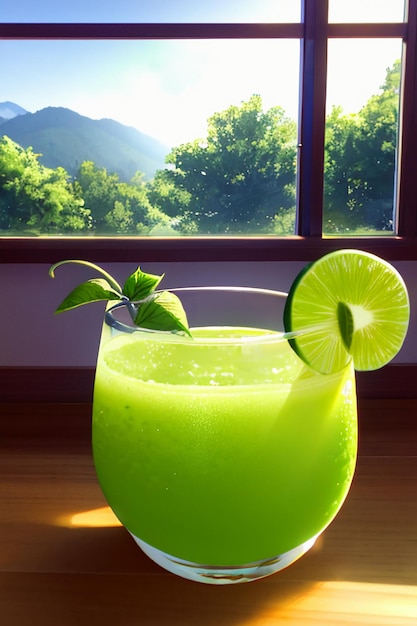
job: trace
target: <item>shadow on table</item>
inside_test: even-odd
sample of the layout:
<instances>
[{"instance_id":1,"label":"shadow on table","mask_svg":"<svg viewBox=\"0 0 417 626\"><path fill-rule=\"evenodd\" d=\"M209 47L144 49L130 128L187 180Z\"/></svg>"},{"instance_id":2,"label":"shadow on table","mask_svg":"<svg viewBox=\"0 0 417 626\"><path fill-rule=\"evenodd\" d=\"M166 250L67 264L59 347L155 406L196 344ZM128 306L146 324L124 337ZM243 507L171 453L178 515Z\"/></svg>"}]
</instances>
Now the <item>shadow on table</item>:
<instances>
[{"instance_id":1,"label":"shadow on table","mask_svg":"<svg viewBox=\"0 0 417 626\"><path fill-rule=\"evenodd\" d=\"M43 555L33 555L33 570L19 571L18 562L16 569L0 575L0 594L8 599L5 624L12 626L30 623L34 626L46 626L53 623L62 626L131 626L185 626L189 625L230 626L256 623L262 615L264 620L272 609L274 618L281 609L284 613L296 602L308 593L314 582L300 581L284 572L265 579L247 584L213 586L184 580L163 570L144 555L123 528L67 528L49 527L49 541L40 545ZM42 565L43 570L35 569L35 562Z\"/></svg>"}]
</instances>

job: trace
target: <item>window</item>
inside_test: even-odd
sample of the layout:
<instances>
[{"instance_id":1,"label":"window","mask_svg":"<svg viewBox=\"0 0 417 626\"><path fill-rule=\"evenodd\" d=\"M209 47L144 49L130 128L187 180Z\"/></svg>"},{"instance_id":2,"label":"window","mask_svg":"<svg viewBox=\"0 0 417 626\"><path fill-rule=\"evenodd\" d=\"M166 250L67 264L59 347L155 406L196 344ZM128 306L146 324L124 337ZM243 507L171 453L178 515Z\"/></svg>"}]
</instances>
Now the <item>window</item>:
<instances>
[{"instance_id":1,"label":"window","mask_svg":"<svg viewBox=\"0 0 417 626\"><path fill-rule=\"evenodd\" d=\"M395 194L397 175L396 165L400 95L402 39L337 38L329 40L328 49L324 181L323 232L327 235L347 236L352 234L389 236L396 234L396 201ZM338 97L345 103L345 110L338 103Z\"/></svg>"},{"instance_id":2,"label":"window","mask_svg":"<svg viewBox=\"0 0 417 626\"><path fill-rule=\"evenodd\" d=\"M379 0L377 4L372 0L349 0L349 3L344 0L329 0L329 23L363 23L402 22L404 19L404 0Z\"/></svg>"},{"instance_id":3,"label":"window","mask_svg":"<svg viewBox=\"0 0 417 626\"><path fill-rule=\"evenodd\" d=\"M206 122L211 110L215 147L201 128L191 129L194 119L174 100L161 108L161 97L147 98L143 115L159 112L160 119L168 122L165 131L162 122L151 129L169 141L173 153L153 187L148 187L142 201L148 208L143 220L132 218L144 180L136 179L136 193L125 189L125 203L115 198L111 209L93 215L95 221L91 232L80 226L92 219L88 203L100 202L98 193L85 203L85 188L78 189L80 202L66 217L75 230L50 237L13 234L0 239L0 260L47 260L88 253L89 258L99 260L247 260L310 258L340 245L371 248L388 258L415 258L417 232L417 61L416 62L417 0L378 3L378 21L365 10L372 2L346 3L339 0L214 2L205 8L206 14L195 14L197 3L176 2L176 15L168 14L172 4L164 0L143 3L133 10L131 3L71 3L63 11L52 2L37 3L35 16L31 2L22 13L24 2L7 8L7 15L0 18L0 40L13 69L26 51L26 65L36 58L41 71L37 76L38 94L56 99L65 86L53 85L47 72L53 55L62 60L61 74L73 91L78 86L80 108L87 107L89 91L106 100L106 86L93 68L95 59L111 71L113 62L120 69L114 75L120 81L120 97L113 102L114 111L122 107L127 111L132 100L140 103L140 91L126 102L120 58L151 59L167 68L164 79L179 90L182 72L180 58L201 77L200 67L205 67L201 90L208 85L200 107ZM266 167L259 166L255 173L240 166L218 174L226 188L202 206L200 198L209 196L219 182L206 162L216 147L233 162L238 151L266 144L263 135L256 146L255 133L244 130L261 119L275 151L269 178L265 178ZM370 134L381 121L382 96L390 87L389 132L375 138L376 151L365 155ZM101 190L108 184L114 190L114 179L100 177L93 164L83 167L84 185L93 180ZM257 196L243 183L262 168L265 184ZM355 102L356 110L343 110L336 98L352 99L352 91L365 93L364 100ZM236 92L238 100L232 101L234 87L250 76L252 91ZM159 93L152 74L141 77L151 93ZM197 65L211 57L216 59L217 75L211 75L209 65ZM180 133L181 111L190 134L183 139ZM231 183L241 203L228 202ZM90 73L77 72L77 62L90 67ZM36 235L40 232L35 217L29 224ZM261 81L261 67L267 66L266 83ZM234 206L250 205L250 209L236 213ZM278 105L279 117L265 116ZM180 177L187 177L188 186L176 184ZM210 105L210 93L216 93L215 103ZM229 211L229 219L222 222L223 212ZM234 143L227 137L232 126ZM188 207L180 216L177 206ZM161 155L155 154L155 162L161 163ZM350 55L353 61L342 66Z\"/></svg>"}]
</instances>

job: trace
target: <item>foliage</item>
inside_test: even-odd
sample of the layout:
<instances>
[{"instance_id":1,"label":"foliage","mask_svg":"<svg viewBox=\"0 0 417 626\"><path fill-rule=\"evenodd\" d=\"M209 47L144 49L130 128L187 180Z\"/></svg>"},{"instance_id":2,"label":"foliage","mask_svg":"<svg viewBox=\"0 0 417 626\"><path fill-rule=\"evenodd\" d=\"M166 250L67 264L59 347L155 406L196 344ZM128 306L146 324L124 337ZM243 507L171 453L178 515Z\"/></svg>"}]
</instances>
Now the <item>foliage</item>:
<instances>
[{"instance_id":1,"label":"foliage","mask_svg":"<svg viewBox=\"0 0 417 626\"><path fill-rule=\"evenodd\" d=\"M327 119L325 179L325 206L324 217L326 230L333 232L348 231L360 228L369 228L377 230L392 230L396 146L398 115L400 72L400 64L398 60L387 72L380 94L372 96L364 107L355 115L344 115L340 107L335 107Z\"/></svg>"},{"instance_id":2,"label":"foliage","mask_svg":"<svg viewBox=\"0 0 417 626\"><path fill-rule=\"evenodd\" d=\"M191 193L186 190L180 185L176 184L176 180L172 170L165 169L156 171L154 179L147 184L148 197L151 204L172 218L171 225L174 231L189 235L198 233L198 228L192 217L189 207L192 197Z\"/></svg>"},{"instance_id":3,"label":"foliage","mask_svg":"<svg viewBox=\"0 0 417 626\"><path fill-rule=\"evenodd\" d=\"M44 167L31 147L24 149L5 135L0 141L0 227L1 231L37 234L56 234L60 233L140 235L245 234L272 234L283 236L294 233L296 180L296 125L279 106L263 111L261 96L254 95L248 101L213 114L209 119L206 138L177 146L166 157L167 166L157 171L153 179L146 181L142 172L137 172L129 183L91 161L83 161L73 180L62 166L55 169ZM373 96L357 114L345 114L340 107L333 108L326 121L324 215L326 232L344 234L359 232L388 232L392 230L394 185L400 76L400 62L396 61L387 71L380 93Z\"/></svg>"},{"instance_id":4,"label":"foliage","mask_svg":"<svg viewBox=\"0 0 417 626\"><path fill-rule=\"evenodd\" d=\"M45 167L38 162L38 155L34 154L31 148L23 149L5 135L0 141L0 229L21 230L32 229L44 233L62 233L84 230L88 230L90 226L90 212L84 208L84 201L74 193L72 185L67 174L63 168L51 169Z\"/></svg>"},{"instance_id":5,"label":"foliage","mask_svg":"<svg viewBox=\"0 0 417 626\"><path fill-rule=\"evenodd\" d=\"M93 217L93 227L95 232L99 234L105 233L120 234L151 234L152 229L156 227L170 230L170 221L168 216L150 204L144 182L139 177L135 177L134 185L121 182L116 174L108 174L105 168L98 168L93 162L87 161L81 165L77 179L78 184L86 205L90 210Z\"/></svg>"},{"instance_id":6,"label":"foliage","mask_svg":"<svg viewBox=\"0 0 417 626\"><path fill-rule=\"evenodd\" d=\"M164 176L159 175L159 181L181 192L176 198L170 193L168 198L161 193L155 199L161 208L171 213L186 214L188 227L192 224L200 233L228 234L258 232L269 232L276 214L295 211L295 184L296 124L286 116L280 107L275 107L266 112L262 112L262 102L260 96L252 96L248 102L243 102L240 107L232 106L220 113L215 113L208 121L208 134L205 141L196 140L173 149L166 161L174 167L165 171ZM155 195L166 190L160 186L154 190Z\"/></svg>"}]
</instances>

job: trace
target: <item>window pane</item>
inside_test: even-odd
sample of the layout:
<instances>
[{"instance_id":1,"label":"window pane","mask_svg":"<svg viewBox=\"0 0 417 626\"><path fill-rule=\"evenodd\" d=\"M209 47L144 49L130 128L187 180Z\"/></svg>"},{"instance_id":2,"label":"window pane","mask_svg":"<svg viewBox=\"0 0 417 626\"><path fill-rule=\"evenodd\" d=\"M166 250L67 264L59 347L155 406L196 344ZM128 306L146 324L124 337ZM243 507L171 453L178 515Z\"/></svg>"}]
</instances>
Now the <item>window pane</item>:
<instances>
[{"instance_id":1,"label":"window pane","mask_svg":"<svg viewBox=\"0 0 417 626\"><path fill-rule=\"evenodd\" d=\"M19 2L3 2L0 11L0 21L5 22L115 22L122 23L145 22L153 23L166 22L180 23L187 22L299 22L301 13L300 0L229 0L211 0L207 3L196 0L143 0L134 2L133 0L71 0L71 2L58 2L54 0L19 0Z\"/></svg>"},{"instance_id":2,"label":"window pane","mask_svg":"<svg viewBox=\"0 0 417 626\"><path fill-rule=\"evenodd\" d=\"M398 40L362 40L333 40L329 42L329 64L326 133L324 216L323 231L332 235L377 234L392 234L394 227L394 202L396 154L402 42Z\"/></svg>"},{"instance_id":3,"label":"window pane","mask_svg":"<svg viewBox=\"0 0 417 626\"><path fill-rule=\"evenodd\" d=\"M376 22L402 22L404 19L404 0L329 0L329 21L337 23Z\"/></svg>"},{"instance_id":4,"label":"window pane","mask_svg":"<svg viewBox=\"0 0 417 626\"><path fill-rule=\"evenodd\" d=\"M104 234L151 235L240 234L292 234L295 215L295 176L299 70L299 42L292 40L130 41L3 41L0 45L1 56L15 61L2 69L2 82L8 101L0 104L0 215L0 229L3 235L18 233L30 235L69 233L84 235Z\"/></svg>"}]
</instances>

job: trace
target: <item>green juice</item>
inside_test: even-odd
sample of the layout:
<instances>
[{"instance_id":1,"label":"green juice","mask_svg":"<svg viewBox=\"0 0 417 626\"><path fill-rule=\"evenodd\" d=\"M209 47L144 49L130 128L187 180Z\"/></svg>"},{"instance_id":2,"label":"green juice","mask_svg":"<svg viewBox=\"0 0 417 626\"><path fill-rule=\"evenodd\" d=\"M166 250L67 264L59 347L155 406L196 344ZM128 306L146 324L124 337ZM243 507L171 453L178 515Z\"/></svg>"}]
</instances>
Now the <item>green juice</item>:
<instances>
[{"instance_id":1,"label":"green juice","mask_svg":"<svg viewBox=\"0 0 417 626\"><path fill-rule=\"evenodd\" d=\"M266 331L234 328L194 329L194 339L174 338L167 340L164 335L138 332L110 337L110 329L104 328L95 381L93 425L93 453L99 481L110 506L128 530L146 543L172 556L198 563L217 565L237 565L274 557L294 548L318 535L333 519L347 495L355 467L357 443L356 400L353 365L336 374L320 375L307 368L278 334L266 336Z\"/></svg>"}]
</instances>

